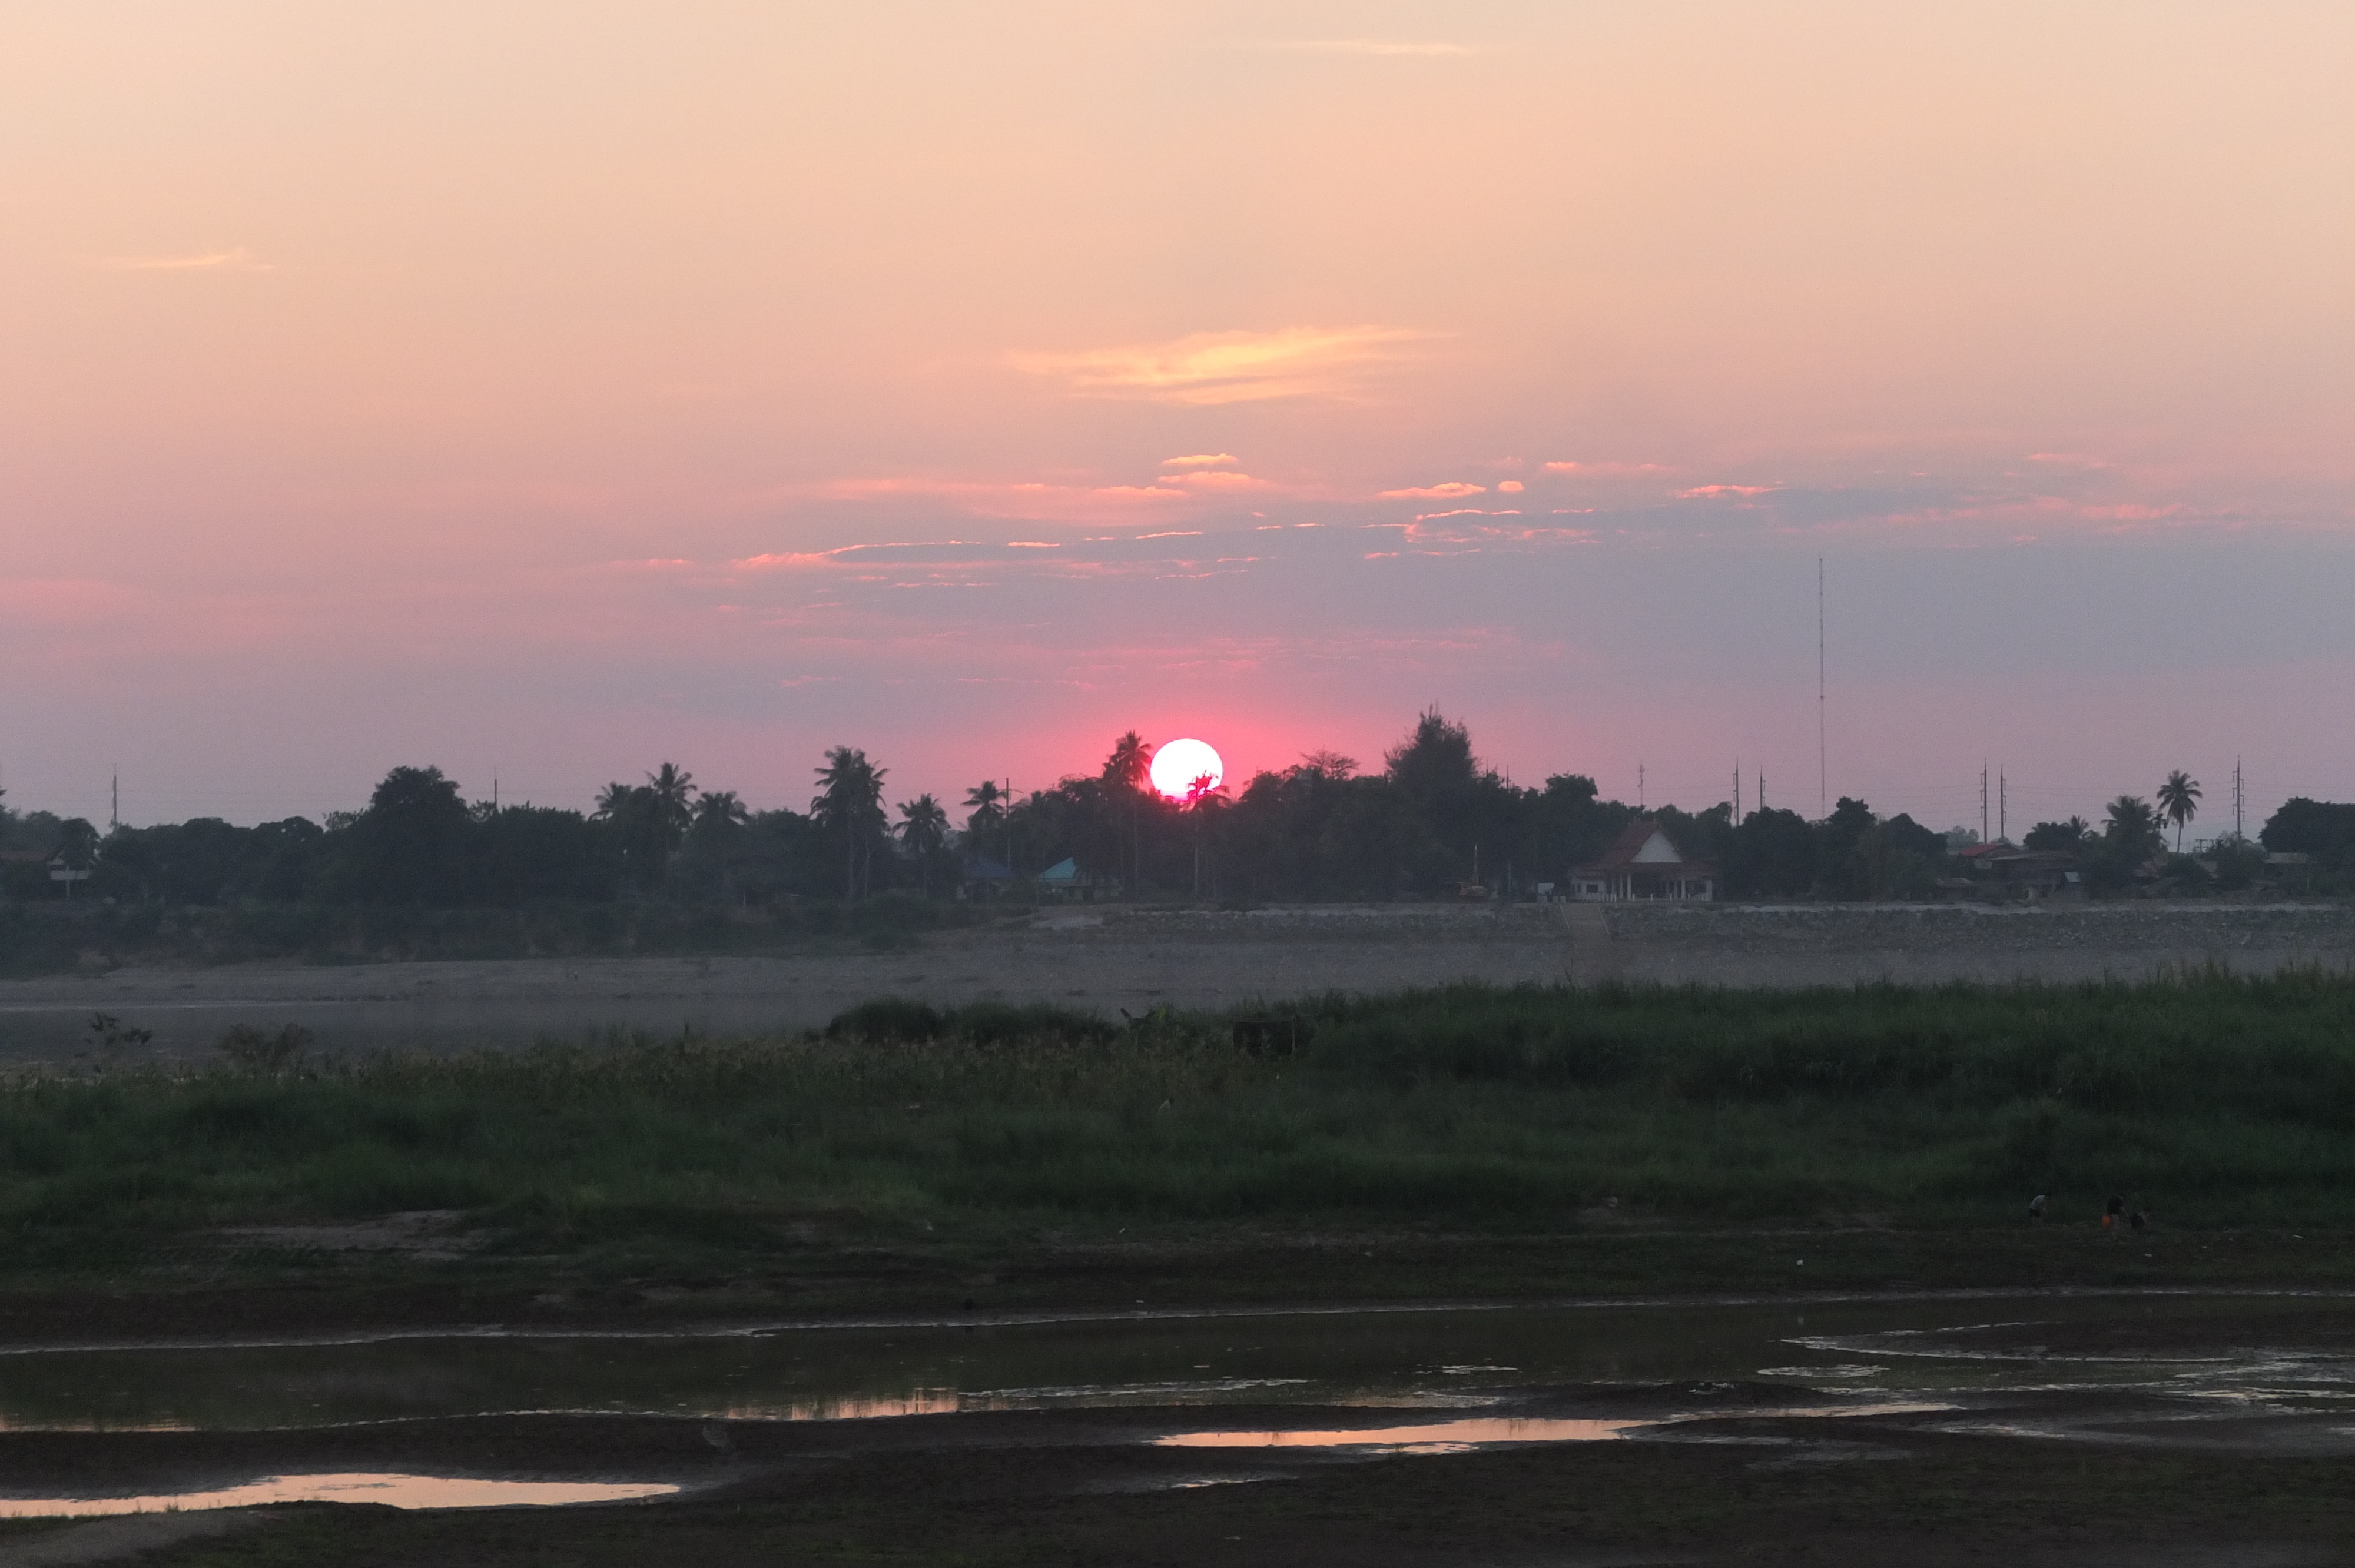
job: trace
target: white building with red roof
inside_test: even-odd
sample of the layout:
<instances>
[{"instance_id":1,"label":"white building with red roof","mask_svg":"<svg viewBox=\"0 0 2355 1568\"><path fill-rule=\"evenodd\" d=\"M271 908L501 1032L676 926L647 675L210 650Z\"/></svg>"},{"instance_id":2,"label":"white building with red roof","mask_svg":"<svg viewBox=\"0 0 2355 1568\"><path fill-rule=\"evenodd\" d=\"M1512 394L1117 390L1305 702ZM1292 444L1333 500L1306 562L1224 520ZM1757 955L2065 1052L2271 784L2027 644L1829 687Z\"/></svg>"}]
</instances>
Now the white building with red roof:
<instances>
[{"instance_id":1,"label":"white building with red roof","mask_svg":"<svg viewBox=\"0 0 2355 1568\"><path fill-rule=\"evenodd\" d=\"M1624 901L1642 899L1705 901L1713 899L1719 874L1714 863L1689 859L1656 820L1642 817L1629 823L1599 861L1574 869L1571 874L1571 897L1582 901Z\"/></svg>"}]
</instances>

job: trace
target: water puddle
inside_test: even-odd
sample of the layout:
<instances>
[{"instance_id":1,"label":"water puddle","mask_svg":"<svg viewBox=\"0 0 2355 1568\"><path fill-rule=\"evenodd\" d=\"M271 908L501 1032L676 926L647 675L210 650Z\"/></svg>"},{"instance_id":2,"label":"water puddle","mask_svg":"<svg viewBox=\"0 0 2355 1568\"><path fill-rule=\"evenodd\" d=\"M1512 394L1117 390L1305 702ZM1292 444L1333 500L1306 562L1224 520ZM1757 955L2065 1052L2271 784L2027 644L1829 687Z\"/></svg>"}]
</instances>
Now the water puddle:
<instances>
[{"instance_id":1,"label":"water puddle","mask_svg":"<svg viewBox=\"0 0 2355 1568\"><path fill-rule=\"evenodd\" d=\"M677 1493L678 1486L658 1483L522 1481L383 1473L341 1473L270 1477L234 1487L211 1490L103 1498L0 1498L0 1518L91 1517L172 1511L196 1511L293 1502L369 1503L410 1510L564 1506L646 1499Z\"/></svg>"},{"instance_id":2,"label":"water puddle","mask_svg":"<svg viewBox=\"0 0 2355 1568\"><path fill-rule=\"evenodd\" d=\"M67 1349L0 1352L0 1431L260 1432L454 1417L611 1414L723 1420L858 1422L1027 1411L1236 1406L1236 1417L1164 1446L1446 1452L1489 1444L1670 1437L1671 1423L1891 1414L2059 1397L2077 1407L2290 1418L2355 1451L2355 1306L2322 1297L2086 1295L1283 1311L992 1321L752 1326L674 1334L459 1331L311 1343ZM1348 1430L1336 1407L1367 1409L1380 1425Z\"/></svg>"},{"instance_id":3,"label":"water puddle","mask_svg":"<svg viewBox=\"0 0 2355 1568\"><path fill-rule=\"evenodd\" d=\"M1501 1445L1610 1440L1649 1422L1534 1418L1472 1418L1451 1421L1351 1430L1215 1431L1176 1434L1154 1440L1157 1447L1271 1448L1284 1447L1344 1448L1405 1454L1447 1454Z\"/></svg>"}]
</instances>

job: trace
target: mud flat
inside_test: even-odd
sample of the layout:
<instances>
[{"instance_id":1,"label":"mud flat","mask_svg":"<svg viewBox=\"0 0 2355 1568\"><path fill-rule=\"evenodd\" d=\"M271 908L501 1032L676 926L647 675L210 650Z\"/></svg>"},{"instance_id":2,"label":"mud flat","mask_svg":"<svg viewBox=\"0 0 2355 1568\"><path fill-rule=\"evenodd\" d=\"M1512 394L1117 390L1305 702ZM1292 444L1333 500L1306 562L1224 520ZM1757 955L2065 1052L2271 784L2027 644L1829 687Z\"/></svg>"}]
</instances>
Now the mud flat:
<instances>
[{"instance_id":1,"label":"mud flat","mask_svg":"<svg viewBox=\"0 0 2355 1568\"><path fill-rule=\"evenodd\" d=\"M10 1386L0 1442L0 1563L93 1562L172 1549L171 1563L358 1562L384 1564L869 1563L1400 1565L1962 1563L2298 1568L2349 1561L2355 1502L2346 1480L2345 1318L2337 1301L2042 1294L2023 1298L1561 1306L1434 1313L795 1328L721 1340L635 1341L639 1393L622 1391L589 1344L541 1343L528 1389L489 1383L442 1389L448 1414L346 1420L353 1395L417 1384L368 1344L297 1348L296 1387L325 1401L301 1425L233 1409L263 1348L185 1351L160 1389L173 1423L127 1429L87 1393L160 1381L112 1351L46 1402ZM806 1410L790 1395L815 1373L864 1396ZM568 1373L594 1375L555 1408L514 1408ZM259 1510L232 1505L262 1490L339 1499ZM180 1400L208 1384L233 1403L199 1414ZM88 1353L33 1354L0 1362L81 1361ZM714 1384L675 1358L700 1351ZM137 1520L75 1519L138 1507Z\"/></svg>"}]
</instances>

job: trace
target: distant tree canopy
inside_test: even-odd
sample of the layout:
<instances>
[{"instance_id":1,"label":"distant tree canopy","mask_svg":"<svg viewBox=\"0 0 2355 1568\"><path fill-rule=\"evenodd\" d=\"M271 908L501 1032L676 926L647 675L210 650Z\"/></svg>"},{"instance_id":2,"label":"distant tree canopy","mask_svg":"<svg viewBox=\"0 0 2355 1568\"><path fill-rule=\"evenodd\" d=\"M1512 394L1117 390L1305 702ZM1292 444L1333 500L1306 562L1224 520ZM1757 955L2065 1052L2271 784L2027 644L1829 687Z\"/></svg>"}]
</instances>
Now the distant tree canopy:
<instances>
[{"instance_id":1,"label":"distant tree canopy","mask_svg":"<svg viewBox=\"0 0 2355 1568\"><path fill-rule=\"evenodd\" d=\"M45 858L57 853L93 874L76 895L171 906L287 903L458 907L653 898L720 906L860 899L892 890L924 897L993 894L1068 859L1100 886L1244 901L1450 897L1474 880L1500 894L1526 893L1598 858L1638 812L1580 774L1557 774L1537 788L1517 786L1480 761L1467 726L1433 708L1421 714L1374 774L1325 750L1183 806L1149 788L1150 747L1133 730L1114 739L1101 768L1018 797L987 780L962 795L886 803L887 768L853 746L833 747L815 768L809 810L750 810L733 791L698 789L692 774L666 761L637 781L607 784L592 812L465 800L459 783L431 766L393 768L360 812L242 827L214 819L100 833L86 821L0 810L0 873L10 898L55 897ZM1733 897L1916 898L1953 869L1945 836L1846 796L1820 823L1784 810L1759 810L1734 822L1730 805L1650 812L1689 857L1717 863L1721 891ZM2078 818L2036 825L2026 846L2078 853L2098 885L2121 886L2163 859L2162 824L2177 820L2139 797L2119 796L2098 832ZM2297 799L2286 803L2264 828L2265 848L2305 853L2330 874L2355 873L2355 807ZM2232 886L2255 875L2253 849L2232 862Z\"/></svg>"},{"instance_id":2,"label":"distant tree canopy","mask_svg":"<svg viewBox=\"0 0 2355 1568\"><path fill-rule=\"evenodd\" d=\"M2355 804L2327 803L2299 797L2287 800L2264 824L2258 836L2265 850L2278 853L2305 853L2326 869L2341 873L2355 873Z\"/></svg>"}]
</instances>

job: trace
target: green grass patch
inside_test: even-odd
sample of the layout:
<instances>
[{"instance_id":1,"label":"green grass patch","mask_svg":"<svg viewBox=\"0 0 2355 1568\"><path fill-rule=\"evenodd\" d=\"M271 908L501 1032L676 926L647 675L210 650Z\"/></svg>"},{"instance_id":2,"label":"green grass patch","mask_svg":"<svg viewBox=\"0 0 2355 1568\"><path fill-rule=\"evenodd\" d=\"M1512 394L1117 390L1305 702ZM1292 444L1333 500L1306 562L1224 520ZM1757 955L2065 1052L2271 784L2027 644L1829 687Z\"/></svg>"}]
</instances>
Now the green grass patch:
<instances>
[{"instance_id":1,"label":"green grass patch","mask_svg":"<svg viewBox=\"0 0 2355 1568\"><path fill-rule=\"evenodd\" d=\"M901 1235L930 1225L979 1235L1044 1224L1103 1235L1125 1227L1567 1229L1601 1223L1979 1225L2016 1221L2030 1193L2051 1192L2055 1220L2086 1219L2115 1192L2175 1226L2355 1224L2355 982L2298 975L2128 986L1835 990L1804 992L1464 988L1297 1004L1305 1044L1291 1056L1240 1051L1221 1018L1158 1018L1130 1031L1051 1010L870 1004L809 1038L622 1044L500 1054L16 1081L0 1087L0 1220L18 1261L97 1260L221 1227L357 1220L408 1209L463 1209L496 1229L509 1253L696 1248L759 1255L805 1245L810 1225Z\"/></svg>"}]
</instances>

